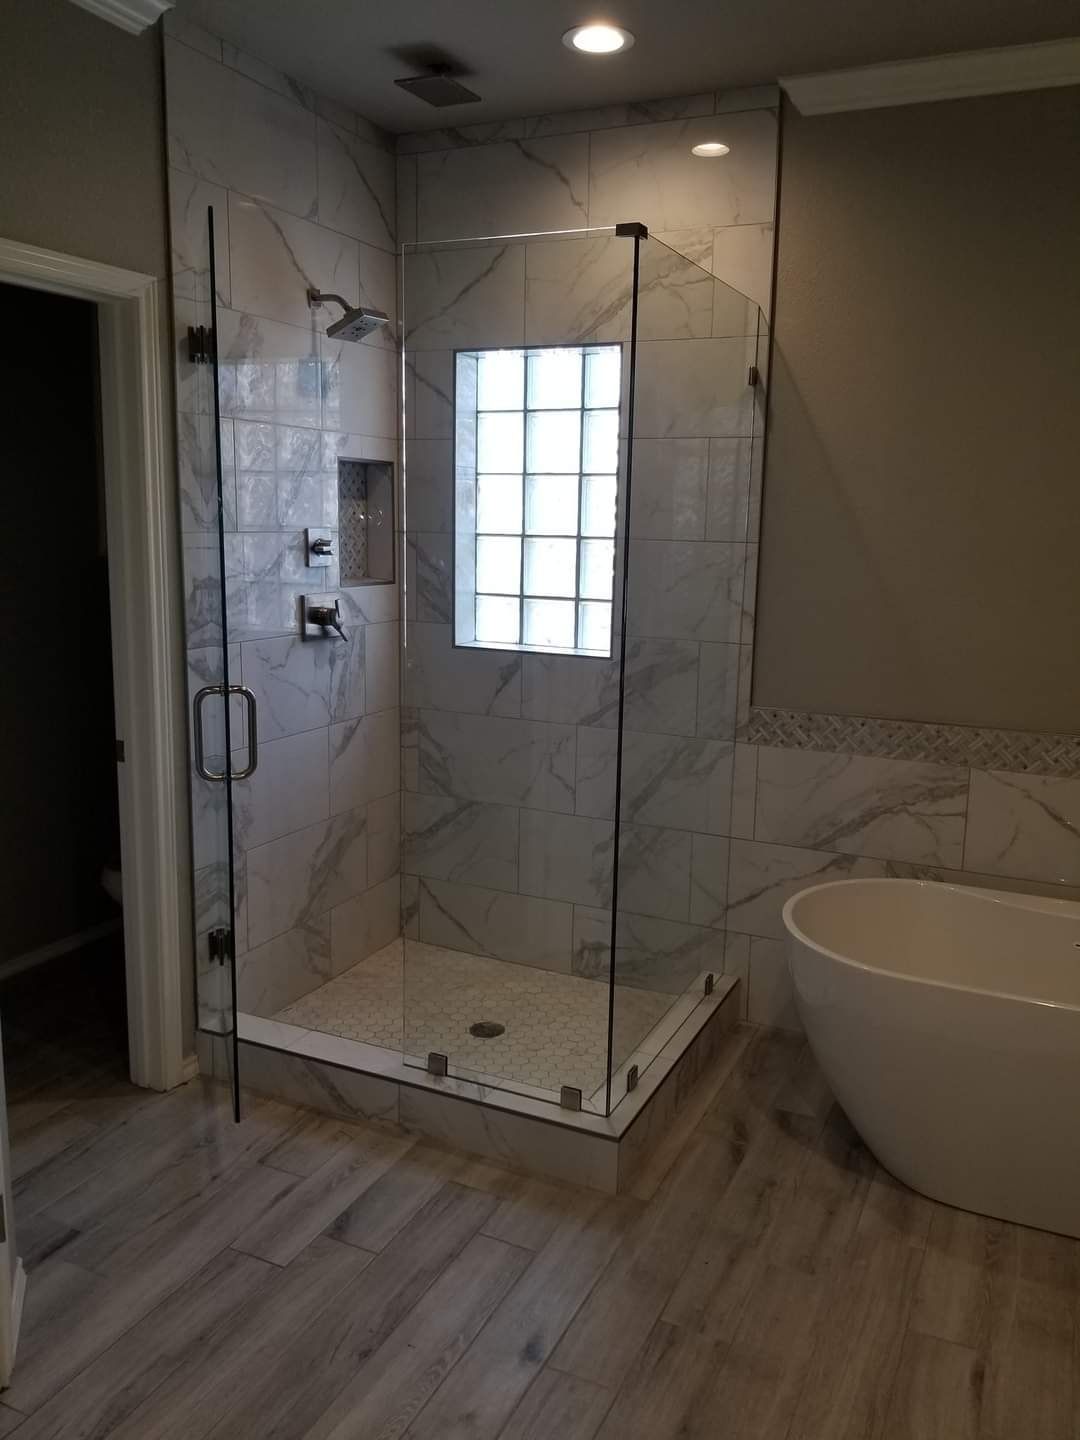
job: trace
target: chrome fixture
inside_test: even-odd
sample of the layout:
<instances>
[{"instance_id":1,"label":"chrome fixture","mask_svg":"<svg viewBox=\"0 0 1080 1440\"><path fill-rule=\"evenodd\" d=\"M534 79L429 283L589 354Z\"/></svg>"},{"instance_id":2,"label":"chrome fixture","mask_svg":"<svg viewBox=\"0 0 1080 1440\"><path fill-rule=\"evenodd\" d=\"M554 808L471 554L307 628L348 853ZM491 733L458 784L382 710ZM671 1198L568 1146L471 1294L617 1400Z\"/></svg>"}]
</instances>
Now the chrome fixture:
<instances>
[{"instance_id":1,"label":"chrome fixture","mask_svg":"<svg viewBox=\"0 0 1080 1440\"><path fill-rule=\"evenodd\" d=\"M300 601L302 625L302 638L306 639L313 638L320 634L325 635L325 630L334 630L342 641L348 641L348 636L341 622L340 601L335 598L331 604L322 597L301 597Z\"/></svg>"},{"instance_id":2,"label":"chrome fixture","mask_svg":"<svg viewBox=\"0 0 1080 1440\"><path fill-rule=\"evenodd\" d=\"M305 531L306 563L309 568L316 567L325 567L330 565L334 555L333 540L331 530L319 528L307 528Z\"/></svg>"},{"instance_id":3,"label":"chrome fixture","mask_svg":"<svg viewBox=\"0 0 1080 1440\"><path fill-rule=\"evenodd\" d=\"M390 319L383 311L363 306L351 307L343 297L337 294L309 289L307 295L309 306L313 308L329 302L339 305L345 313L342 318L327 327L326 336L347 341L359 341L371 332L388 324Z\"/></svg>"},{"instance_id":4,"label":"chrome fixture","mask_svg":"<svg viewBox=\"0 0 1080 1440\"><path fill-rule=\"evenodd\" d=\"M239 685L219 685L205 686L197 692L193 700L194 759L197 772L204 780L221 782L227 779L242 780L248 778L255 772L258 762L258 738L257 703L255 695L249 688ZM224 698L234 695L239 696L244 702L247 720L247 737L248 763L241 769L233 769L226 759L226 769L215 771L209 769L206 762L203 722L203 711L206 700L215 695Z\"/></svg>"}]
</instances>

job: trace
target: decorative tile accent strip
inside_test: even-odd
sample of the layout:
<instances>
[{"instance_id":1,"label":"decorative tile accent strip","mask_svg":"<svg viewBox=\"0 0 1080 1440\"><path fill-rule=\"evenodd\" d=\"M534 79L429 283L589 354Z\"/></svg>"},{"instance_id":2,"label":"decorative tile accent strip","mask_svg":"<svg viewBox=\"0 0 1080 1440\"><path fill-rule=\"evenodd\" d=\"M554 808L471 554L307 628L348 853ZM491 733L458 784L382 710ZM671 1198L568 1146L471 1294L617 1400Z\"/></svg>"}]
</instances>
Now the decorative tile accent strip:
<instances>
[{"instance_id":1,"label":"decorative tile accent strip","mask_svg":"<svg viewBox=\"0 0 1080 1440\"><path fill-rule=\"evenodd\" d=\"M749 743L769 747L814 750L874 757L962 765L977 769L1059 776L1080 776L1080 735L1054 734L831 714L819 714L753 707L744 739Z\"/></svg>"}]
</instances>

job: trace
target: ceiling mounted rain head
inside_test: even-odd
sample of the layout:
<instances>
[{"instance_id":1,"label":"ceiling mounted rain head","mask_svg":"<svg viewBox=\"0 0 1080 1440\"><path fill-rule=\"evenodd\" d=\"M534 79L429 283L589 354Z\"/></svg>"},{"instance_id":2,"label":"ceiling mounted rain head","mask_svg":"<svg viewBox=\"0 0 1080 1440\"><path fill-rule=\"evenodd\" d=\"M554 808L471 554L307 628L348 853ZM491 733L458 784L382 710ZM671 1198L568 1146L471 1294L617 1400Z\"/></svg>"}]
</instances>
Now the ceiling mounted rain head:
<instances>
[{"instance_id":1,"label":"ceiling mounted rain head","mask_svg":"<svg viewBox=\"0 0 1080 1440\"><path fill-rule=\"evenodd\" d=\"M327 336L345 341L360 341L367 335L389 323L389 317L382 311L365 306L352 307L339 295L327 292L318 292L310 288L306 295L311 308L329 302L339 305L345 313L341 319L328 326L326 332Z\"/></svg>"},{"instance_id":2,"label":"ceiling mounted rain head","mask_svg":"<svg viewBox=\"0 0 1080 1440\"><path fill-rule=\"evenodd\" d=\"M430 68L426 74L394 80L395 85L428 104L441 108L477 102L482 98L453 77L449 66L436 66Z\"/></svg>"}]
</instances>

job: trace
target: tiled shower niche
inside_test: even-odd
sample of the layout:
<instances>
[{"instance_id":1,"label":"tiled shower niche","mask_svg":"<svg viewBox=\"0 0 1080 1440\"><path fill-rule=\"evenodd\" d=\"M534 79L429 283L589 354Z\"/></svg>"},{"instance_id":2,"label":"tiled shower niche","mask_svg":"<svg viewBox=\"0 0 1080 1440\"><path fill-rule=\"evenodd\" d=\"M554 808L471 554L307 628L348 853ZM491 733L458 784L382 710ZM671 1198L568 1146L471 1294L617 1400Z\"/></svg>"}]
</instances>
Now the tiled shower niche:
<instances>
[{"instance_id":1,"label":"tiled shower niche","mask_svg":"<svg viewBox=\"0 0 1080 1440\"><path fill-rule=\"evenodd\" d=\"M342 458L338 460L338 505L340 582L344 587L373 583L392 583L394 579L394 528L393 505L394 482L393 467L390 463Z\"/></svg>"}]
</instances>

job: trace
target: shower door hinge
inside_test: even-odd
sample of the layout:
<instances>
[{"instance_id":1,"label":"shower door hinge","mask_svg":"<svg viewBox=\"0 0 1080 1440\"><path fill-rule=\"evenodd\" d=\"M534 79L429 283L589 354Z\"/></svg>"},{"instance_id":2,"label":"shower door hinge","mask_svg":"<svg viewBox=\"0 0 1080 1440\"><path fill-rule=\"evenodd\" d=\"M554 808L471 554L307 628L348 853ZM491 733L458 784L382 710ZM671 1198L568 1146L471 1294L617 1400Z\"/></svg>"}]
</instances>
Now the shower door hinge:
<instances>
[{"instance_id":1,"label":"shower door hinge","mask_svg":"<svg viewBox=\"0 0 1080 1440\"><path fill-rule=\"evenodd\" d=\"M756 387L759 381L759 371L756 365L752 364L748 366L747 383L751 388Z\"/></svg>"},{"instance_id":2,"label":"shower door hinge","mask_svg":"<svg viewBox=\"0 0 1080 1440\"><path fill-rule=\"evenodd\" d=\"M230 959L232 952L232 931L224 927L218 927L208 932L208 951L210 959L224 965Z\"/></svg>"},{"instance_id":3,"label":"shower door hinge","mask_svg":"<svg viewBox=\"0 0 1080 1440\"><path fill-rule=\"evenodd\" d=\"M213 357L213 335L211 329L204 325L188 326L188 357L191 364L205 364L210 363Z\"/></svg>"}]
</instances>

